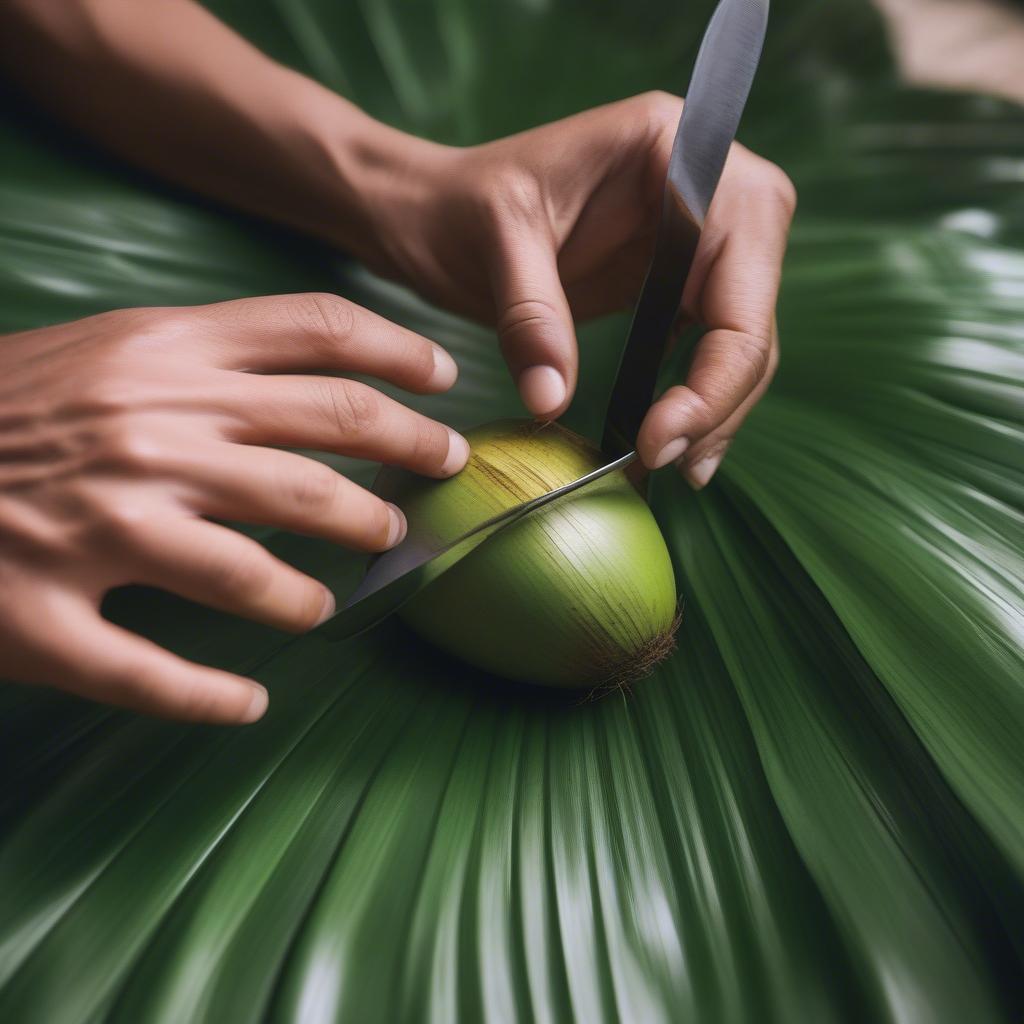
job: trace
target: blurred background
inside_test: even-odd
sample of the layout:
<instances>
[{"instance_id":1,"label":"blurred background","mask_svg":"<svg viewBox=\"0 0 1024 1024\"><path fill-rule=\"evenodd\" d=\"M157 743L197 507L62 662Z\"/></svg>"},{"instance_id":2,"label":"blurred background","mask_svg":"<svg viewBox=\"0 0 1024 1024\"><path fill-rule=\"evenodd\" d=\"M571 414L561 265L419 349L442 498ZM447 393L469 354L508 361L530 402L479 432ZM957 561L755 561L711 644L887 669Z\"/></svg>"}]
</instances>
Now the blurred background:
<instances>
[{"instance_id":1,"label":"blurred background","mask_svg":"<svg viewBox=\"0 0 1024 1024\"><path fill-rule=\"evenodd\" d=\"M923 85L950 86L986 92L1012 99L1024 100L1024 6L988 0L874 0L887 19L901 71L909 81Z\"/></svg>"}]
</instances>

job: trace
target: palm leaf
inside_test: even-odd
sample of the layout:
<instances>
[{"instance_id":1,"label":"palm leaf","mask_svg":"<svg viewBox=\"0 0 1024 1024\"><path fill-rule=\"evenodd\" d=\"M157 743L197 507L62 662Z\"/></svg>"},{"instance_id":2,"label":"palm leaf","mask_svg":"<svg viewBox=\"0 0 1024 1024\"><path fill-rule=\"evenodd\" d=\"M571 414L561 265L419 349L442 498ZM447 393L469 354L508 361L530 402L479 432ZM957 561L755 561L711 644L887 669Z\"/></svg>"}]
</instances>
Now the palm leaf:
<instances>
[{"instance_id":1,"label":"palm leaf","mask_svg":"<svg viewBox=\"0 0 1024 1024\"><path fill-rule=\"evenodd\" d=\"M911 91L896 84L878 25L862 3L779 2L743 139L784 164L803 195L780 306L784 367L708 493L696 497L670 475L656 477L652 502L669 542L688 609L678 654L631 695L583 706L510 688L427 650L394 622L346 644L287 637L150 591L114 595L109 613L190 656L253 673L272 690L271 712L257 727L234 731L147 721L22 687L0 688L0 1019L25 1022L492 1020L945 1021L1020 1019L1024 844L1021 543L1024 328L1024 115L992 101ZM10 109L0 125L0 307L4 328L16 329L127 305L189 303L260 293L332 287L446 343L463 366L458 388L421 406L463 427L517 408L489 333L435 310L315 246L143 180ZM663 3L390 3L275 2L218 4L218 11L264 47L406 129L465 144L648 87L676 89L710 5L667 15ZM618 317L584 330L584 389L569 415L574 427L595 434L623 324ZM359 573L358 560L319 541L255 530L274 549L344 592Z\"/></svg>"}]
</instances>

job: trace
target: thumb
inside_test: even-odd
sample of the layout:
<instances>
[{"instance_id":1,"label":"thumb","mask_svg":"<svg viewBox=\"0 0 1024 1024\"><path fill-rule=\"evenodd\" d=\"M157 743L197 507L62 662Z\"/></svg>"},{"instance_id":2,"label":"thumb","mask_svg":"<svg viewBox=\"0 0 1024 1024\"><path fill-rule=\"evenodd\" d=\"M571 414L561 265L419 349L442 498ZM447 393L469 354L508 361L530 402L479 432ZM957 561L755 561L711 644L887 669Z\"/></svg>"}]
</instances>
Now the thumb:
<instances>
[{"instance_id":1,"label":"thumb","mask_svg":"<svg viewBox=\"0 0 1024 1024\"><path fill-rule=\"evenodd\" d=\"M491 272L501 349L526 407L534 416L549 419L560 417L569 403L576 385L578 360L576 339L571 312L559 276L556 248L551 238L523 227L506 238L499 247L499 259Z\"/></svg>"}]
</instances>

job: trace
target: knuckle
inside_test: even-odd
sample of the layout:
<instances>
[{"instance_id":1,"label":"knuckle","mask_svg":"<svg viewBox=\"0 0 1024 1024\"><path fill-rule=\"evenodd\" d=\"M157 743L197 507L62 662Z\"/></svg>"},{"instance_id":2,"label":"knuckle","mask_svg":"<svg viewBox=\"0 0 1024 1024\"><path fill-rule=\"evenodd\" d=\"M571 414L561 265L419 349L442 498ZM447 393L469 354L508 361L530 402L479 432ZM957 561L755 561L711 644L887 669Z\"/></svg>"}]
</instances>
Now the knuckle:
<instances>
[{"instance_id":1,"label":"knuckle","mask_svg":"<svg viewBox=\"0 0 1024 1024\"><path fill-rule=\"evenodd\" d=\"M678 119L679 110L683 102L681 98L665 90L659 89L652 89L638 95L636 99L649 116L661 119L674 117Z\"/></svg>"},{"instance_id":2,"label":"knuckle","mask_svg":"<svg viewBox=\"0 0 1024 1024\"><path fill-rule=\"evenodd\" d=\"M102 510L102 534L119 548L127 546L134 550L144 545L147 538L146 528L149 516L144 508L131 501L120 500Z\"/></svg>"},{"instance_id":3,"label":"knuckle","mask_svg":"<svg viewBox=\"0 0 1024 1024\"><path fill-rule=\"evenodd\" d=\"M743 362L755 380L759 381L765 376L769 369L771 357L771 347L768 339L757 337L750 334L742 333L737 335L735 342L735 358Z\"/></svg>"},{"instance_id":4,"label":"knuckle","mask_svg":"<svg viewBox=\"0 0 1024 1024\"><path fill-rule=\"evenodd\" d=\"M447 459L449 444L449 435L447 429L440 424L424 419L417 424L413 444L413 457L417 463L439 469Z\"/></svg>"},{"instance_id":5,"label":"knuckle","mask_svg":"<svg viewBox=\"0 0 1024 1024\"><path fill-rule=\"evenodd\" d=\"M483 176L479 186L475 214L494 236L501 238L515 225L532 219L543 205L539 184L533 176L515 168L500 167Z\"/></svg>"},{"instance_id":6,"label":"knuckle","mask_svg":"<svg viewBox=\"0 0 1024 1024\"><path fill-rule=\"evenodd\" d=\"M674 402L686 412L687 418L699 424L707 424L714 419L714 411L709 400L698 392L688 387L681 387L673 396Z\"/></svg>"},{"instance_id":7,"label":"knuckle","mask_svg":"<svg viewBox=\"0 0 1024 1024\"><path fill-rule=\"evenodd\" d=\"M298 325L304 332L317 337L322 337L335 349L346 344L353 338L355 330L355 311L353 305L339 296L326 292L311 292L296 296L292 305L292 314Z\"/></svg>"},{"instance_id":8,"label":"knuckle","mask_svg":"<svg viewBox=\"0 0 1024 1024\"><path fill-rule=\"evenodd\" d=\"M657 404L662 411L659 423L661 429L667 429L669 434L676 436L679 423L687 423L690 437L701 437L710 429L715 420L714 410L710 401L697 391L685 385L678 385L669 389Z\"/></svg>"},{"instance_id":9,"label":"knuckle","mask_svg":"<svg viewBox=\"0 0 1024 1024\"><path fill-rule=\"evenodd\" d=\"M515 302L503 309L496 324L499 335L504 336L517 331L526 326L540 327L557 322L558 313L550 303L542 299L528 299Z\"/></svg>"},{"instance_id":10,"label":"knuckle","mask_svg":"<svg viewBox=\"0 0 1024 1024\"><path fill-rule=\"evenodd\" d=\"M263 558L250 554L229 558L217 558L210 566L208 572L211 585L218 592L225 596L244 595L248 598L260 599L270 590L273 580L271 568Z\"/></svg>"},{"instance_id":11,"label":"knuckle","mask_svg":"<svg viewBox=\"0 0 1024 1024\"><path fill-rule=\"evenodd\" d=\"M372 431L377 424L380 413L380 402L378 394L371 388L356 381L342 380L325 381L324 392L325 414L342 436L358 436Z\"/></svg>"},{"instance_id":12,"label":"knuckle","mask_svg":"<svg viewBox=\"0 0 1024 1024\"><path fill-rule=\"evenodd\" d=\"M772 344L769 348L767 363L764 378L765 385L770 383L774 378L778 370L781 356L779 344Z\"/></svg>"},{"instance_id":13,"label":"knuckle","mask_svg":"<svg viewBox=\"0 0 1024 1024\"><path fill-rule=\"evenodd\" d=\"M651 90L634 97L634 101L639 108L640 118L646 129L646 134L653 140L661 139L669 130L674 135L683 102L681 98L663 90Z\"/></svg>"},{"instance_id":14,"label":"knuckle","mask_svg":"<svg viewBox=\"0 0 1024 1024\"><path fill-rule=\"evenodd\" d=\"M77 387L77 405L89 414L96 416L106 416L126 412L136 405L136 389L131 381L125 377L116 357L100 358L94 363L90 376L79 383Z\"/></svg>"},{"instance_id":15,"label":"knuckle","mask_svg":"<svg viewBox=\"0 0 1024 1024\"><path fill-rule=\"evenodd\" d=\"M120 417L105 433L100 443L100 455L101 461L118 469L136 475L150 475L166 465L166 453L163 443L140 423L130 417Z\"/></svg>"},{"instance_id":16,"label":"knuckle","mask_svg":"<svg viewBox=\"0 0 1024 1024\"><path fill-rule=\"evenodd\" d=\"M174 353L179 356L196 334L197 324L190 307L176 308L146 308L133 311L133 317L120 325L121 329L110 341L110 354L115 366L122 365L126 357Z\"/></svg>"},{"instance_id":17,"label":"knuckle","mask_svg":"<svg viewBox=\"0 0 1024 1024\"><path fill-rule=\"evenodd\" d=\"M773 175L772 190L778 204L790 219L794 216L798 203L798 197L796 187L788 175L777 167Z\"/></svg>"},{"instance_id":18,"label":"knuckle","mask_svg":"<svg viewBox=\"0 0 1024 1024\"><path fill-rule=\"evenodd\" d=\"M146 347L168 348L194 335L196 331L196 322L189 314L189 308L179 308L146 310L132 335L132 342L140 344Z\"/></svg>"},{"instance_id":19,"label":"knuckle","mask_svg":"<svg viewBox=\"0 0 1024 1024\"><path fill-rule=\"evenodd\" d=\"M664 394L660 402L672 407L699 410L705 403L700 394L685 384L680 384L670 387Z\"/></svg>"},{"instance_id":20,"label":"knuckle","mask_svg":"<svg viewBox=\"0 0 1024 1024\"><path fill-rule=\"evenodd\" d=\"M639 145L648 157L648 176L645 182L645 194L651 197L657 197L656 201L648 200L647 219L653 224L660 212L664 178L683 103L681 98L662 90L651 90L624 101L631 105L627 116L620 121L618 147L628 151Z\"/></svg>"},{"instance_id":21,"label":"knuckle","mask_svg":"<svg viewBox=\"0 0 1024 1024\"><path fill-rule=\"evenodd\" d=\"M339 476L327 466L307 459L310 464L299 472L292 485L292 497L295 504L299 508L315 514L324 512L332 508L336 500Z\"/></svg>"},{"instance_id":22,"label":"knuckle","mask_svg":"<svg viewBox=\"0 0 1024 1024\"><path fill-rule=\"evenodd\" d=\"M757 187L760 193L768 200L780 208L790 220L796 211L798 199L796 188L790 177L777 165L761 158L758 165L757 178Z\"/></svg>"},{"instance_id":23,"label":"knuckle","mask_svg":"<svg viewBox=\"0 0 1024 1024\"><path fill-rule=\"evenodd\" d=\"M109 346L129 345L135 336L158 327L168 311L162 307L129 307L101 312L83 321L95 328L95 335L103 340Z\"/></svg>"}]
</instances>

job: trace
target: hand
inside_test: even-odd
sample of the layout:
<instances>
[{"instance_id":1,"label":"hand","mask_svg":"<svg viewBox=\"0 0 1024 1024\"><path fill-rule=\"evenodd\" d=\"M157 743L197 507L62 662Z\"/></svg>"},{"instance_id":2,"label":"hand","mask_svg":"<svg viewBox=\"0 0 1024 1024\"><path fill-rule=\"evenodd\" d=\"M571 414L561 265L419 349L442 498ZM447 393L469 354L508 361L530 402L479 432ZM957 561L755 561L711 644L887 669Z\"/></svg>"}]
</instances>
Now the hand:
<instances>
[{"instance_id":1,"label":"hand","mask_svg":"<svg viewBox=\"0 0 1024 1024\"><path fill-rule=\"evenodd\" d=\"M407 282L444 306L497 326L503 352L527 407L538 417L555 418L567 408L578 380L574 321L630 307L635 300L647 268L660 215L664 180L682 101L666 94L650 93L596 109L498 141L462 150L414 141L406 157L407 175L397 163L374 211L379 252L369 256L376 268ZM637 444L644 465L654 469L677 459L694 487L706 485L741 423L767 387L779 358L774 311L788 229L796 206L794 188L781 169L735 144L707 217L699 251L683 301L682 318L708 326L684 384L670 388L649 410Z\"/></svg>"},{"instance_id":2,"label":"hand","mask_svg":"<svg viewBox=\"0 0 1024 1024\"><path fill-rule=\"evenodd\" d=\"M193 0L165 0L147 4L14 1L0 5L0 57L16 81L87 134L152 171L220 199L324 238L453 310L497 325L502 348L528 409L543 419L562 415L576 387L577 361L574 321L629 307L635 299L654 243L668 158L683 101L663 93L644 94L501 140L465 149L435 145L381 124L325 88L261 54ZM681 313L709 328L683 385L672 388L651 407L637 442L641 459L650 469L678 460L694 487L706 485L741 422L766 388L778 358L773 313L788 228L796 204L792 184L778 168L738 145L733 148L709 213ZM171 111L160 132L150 131L153 109ZM66 73L48 73L56 62Z\"/></svg>"},{"instance_id":3,"label":"hand","mask_svg":"<svg viewBox=\"0 0 1024 1024\"><path fill-rule=\"evenodd\" d=\"M368 374L420 394L444 391L456 381L456 365L441 347L332 295L299 295L243 300L195 308L126 310L0 338L0 643L2 675L26 682L48 683L80 695L154 714L218 722L249 722L261 716L268 702L263 688L241 677L188 662L101 618L98 607L106 590L125 583L147 584L287 630L308 630L333 612L333 596L322 584L277 559L256 542L205 517L278 526L368 551L385 550L405 536L402 512L317 461L270 445L318 449L396 464L439 478L463 468L469 445L453 431L350 379L295 373L328 370Z\"/></svg>"}]
</instances>

